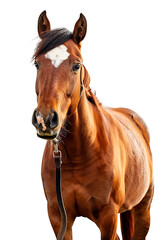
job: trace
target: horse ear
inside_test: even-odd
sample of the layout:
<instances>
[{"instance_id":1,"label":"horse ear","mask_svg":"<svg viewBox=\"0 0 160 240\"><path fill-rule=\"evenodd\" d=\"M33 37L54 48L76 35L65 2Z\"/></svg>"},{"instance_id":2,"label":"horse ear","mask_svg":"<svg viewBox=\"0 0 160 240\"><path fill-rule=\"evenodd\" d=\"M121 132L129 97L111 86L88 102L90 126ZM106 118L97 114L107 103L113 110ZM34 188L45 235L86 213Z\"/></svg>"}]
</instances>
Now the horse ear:
<instances>
[{"instance_id":1,"label":"horse ear","mask_svg":"<svg viewBox=\"0 0 160 240\"><path fill-rule=\"evenodd\" d=\"M42 37L42 35L47 32L50 31L50 23L46 15L46 11L43 11L40 15L38 19L38 33L40 37L41 39Z\"/></svg>"},{"instance_id":2,"label":"horse ear","mask_svg":"<svg viewBox=\"0 0 160 240\"><path fill-rule=\"evenodd\" d=\"M87 30L87 21L84 15L81 13L79 18L75 25L73 33L73 40L74 42L79 44L84 38L86 34Z\"/></svg>"}]
</instances>

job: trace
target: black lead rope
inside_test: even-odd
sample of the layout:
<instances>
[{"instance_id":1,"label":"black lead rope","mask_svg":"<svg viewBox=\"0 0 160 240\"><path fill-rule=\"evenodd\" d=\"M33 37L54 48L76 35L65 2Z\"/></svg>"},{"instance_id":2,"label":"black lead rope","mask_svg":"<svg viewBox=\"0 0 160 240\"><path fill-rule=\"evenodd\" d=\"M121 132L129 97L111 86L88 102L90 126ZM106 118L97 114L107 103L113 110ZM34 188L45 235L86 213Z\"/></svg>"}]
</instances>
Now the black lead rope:
<instances>
[{"instance_id":1,"label":"black lead rope","mask_svg":"<svg viewBox=\"0 0 160 240\"><path fill-rule=\"evenodd\" d=\"M58 204L61 216L61 224L59 232L57 238L57 240L63 240L66 231L67 225L67 217L63 201L61 187L61 170L62 158L62 154L60 150L58 150L58 142L55 142L54 140L54 148L55 148L53 152L53 158L55 162L56 170L56 192Z\"/></svg>"},{"instance_id":2,"label":"black lead rope","mask_svg":"<svg viewBox=\"0 0 160 240\"><path fill-rule=\"evenodd\" d=\"M57 240L63 240L66 231L67 225L67 217L63 201L61 187L61 170L62 158L62 154L60 150L58 148L58 140L56 139L53 140L54 145L53 158L55 162L56 170L56 192L58 204L61 216L61 224L59 232L57 238ZM83 90L82 70L82 65L81 67L80 74L80 97Z\"/></svg>"}]
</instances>

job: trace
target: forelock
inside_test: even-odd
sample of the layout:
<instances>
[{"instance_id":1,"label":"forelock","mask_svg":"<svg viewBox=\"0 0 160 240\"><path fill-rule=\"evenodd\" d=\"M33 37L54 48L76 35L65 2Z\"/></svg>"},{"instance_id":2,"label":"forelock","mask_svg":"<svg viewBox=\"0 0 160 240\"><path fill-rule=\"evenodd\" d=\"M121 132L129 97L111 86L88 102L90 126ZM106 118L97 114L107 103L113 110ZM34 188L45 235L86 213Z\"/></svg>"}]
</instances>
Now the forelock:
<instances>
[{"instance_id":1,"label":"forelock","mask_svg":"<svg viewBox=\"0 0 160 240\"><path fill-rule=\"evenodd\" d=\"M61 29L56 29L49 32L45 33L42 35L42 39L39 44L38 44L34 54L33 59L34 59L38 56L46 53L54 48L58 47L59 46L67 41L72 38L73 34L68 30L65 28L59 28Z\"/></svg>"}]
</instances>

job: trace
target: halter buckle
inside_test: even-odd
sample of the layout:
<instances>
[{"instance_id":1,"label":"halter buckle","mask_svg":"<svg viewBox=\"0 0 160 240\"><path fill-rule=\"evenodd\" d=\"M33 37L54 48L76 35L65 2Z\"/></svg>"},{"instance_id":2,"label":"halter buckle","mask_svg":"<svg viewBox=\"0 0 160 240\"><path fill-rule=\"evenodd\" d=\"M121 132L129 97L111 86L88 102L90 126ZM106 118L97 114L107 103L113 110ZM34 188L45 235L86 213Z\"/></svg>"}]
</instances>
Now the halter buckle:
<instances>
[{"instance_id":1,"label":"halter buckle","mask_svg":"<svg viewBox=\"0 0 160 240\"><path fill-rule=\"evenodd\" d=\"M60 168L60 167L62 163L62 153L58 148L58 140L54 141L56 140L53 141L54 145L53 158L55 162L56 168Z\"/></svg>"}]
</instances>

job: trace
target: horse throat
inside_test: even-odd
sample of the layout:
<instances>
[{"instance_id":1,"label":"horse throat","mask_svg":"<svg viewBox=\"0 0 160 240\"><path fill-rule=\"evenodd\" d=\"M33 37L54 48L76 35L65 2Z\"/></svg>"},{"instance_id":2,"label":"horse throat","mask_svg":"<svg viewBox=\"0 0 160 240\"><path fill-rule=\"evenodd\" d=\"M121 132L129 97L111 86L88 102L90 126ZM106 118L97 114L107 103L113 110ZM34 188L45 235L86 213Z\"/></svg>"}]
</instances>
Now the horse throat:
<instances>
[{"instance_id":1,"label":"horse throat","mask_svg":"<svg viewBox=\"0 0 160 240\"><path fill-rule=\"evenodd\" d=\"M67 118L67 131L68 131L67 135L63 140L67 151L69 156L73 156L73 155L77 157L80 155L84 155L85 151L84 152L85 146L90 147L92 148L94 144L96 137L97 133L97 129L95 121L95 110L96 106L92 106L94 105L92 103L88 101L85 91L83 91L77 108L74 114Z\"/></svg>"}]
</instances>

